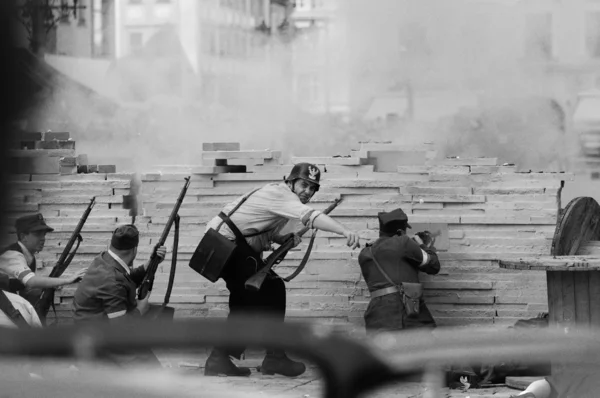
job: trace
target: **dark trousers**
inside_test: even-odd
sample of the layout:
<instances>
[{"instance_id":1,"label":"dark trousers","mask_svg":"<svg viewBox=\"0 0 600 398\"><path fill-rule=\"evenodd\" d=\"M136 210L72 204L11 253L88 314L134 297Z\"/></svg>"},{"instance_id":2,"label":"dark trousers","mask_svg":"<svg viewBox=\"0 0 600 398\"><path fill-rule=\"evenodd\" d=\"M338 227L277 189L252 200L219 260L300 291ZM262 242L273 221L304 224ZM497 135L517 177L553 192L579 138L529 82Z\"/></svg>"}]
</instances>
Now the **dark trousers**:
<instances>
[{"instance_id":1,"label":"dark trousers","mask_svg":"<svg viewBox=\"0 0 600 398\"><path fill-rule=\"evenodd\" d=\"M254 264L248 264L243 260L236 259L222 276L230 293L229 300L229 314L228 319L234 319L237 317L267 317L283 322L285 317L286 303L286 292L284 282L273 272L266 277L261 287L258 291L251 291L246 289L244 284L248 277L252 276L255 270ZM237 346L220 349L229 355L239 359L244 351L246 347Z\"/></svg>"},{"instance_id":2,"label":"dark trousers","mask_svg":"<svg viewBox=\"0 0 600 398\"><path fill-rule=\"evenodd\" d=\"M425 328L435 328L436 326L434 319L422 299L420 302L419 309L419 315L416 319L407 317L405 309L399 294L389 294L384 296L373 298L370 302L364 316L366 328L368 332L381 331L390 331L406 329Z\"/></svg>"}]
</instances>

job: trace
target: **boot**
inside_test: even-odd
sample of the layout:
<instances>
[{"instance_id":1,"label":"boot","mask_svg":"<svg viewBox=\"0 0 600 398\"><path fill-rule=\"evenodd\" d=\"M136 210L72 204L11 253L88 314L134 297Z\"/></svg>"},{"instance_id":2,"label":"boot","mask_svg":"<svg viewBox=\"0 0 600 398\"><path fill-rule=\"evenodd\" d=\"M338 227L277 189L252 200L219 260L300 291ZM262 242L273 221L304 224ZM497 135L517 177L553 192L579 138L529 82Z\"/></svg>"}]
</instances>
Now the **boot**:
<instances>
[{"instance_id":1,"label":"boot","mask_svg":"<svg viewBox=\"0 0 600 398\"><path fill-rule=\"evenodd\" d=\"M204 372L205 376L217 376L221 375L230 376L243 376L245 377L250 376L251 372L248 367L238 367L233 363L228 354L214 348L206 362Z\"/></svg>"},{"instance_id":2,"label":"boot","mask_svg":"<svg viewBox=\"0 0 600 398\"><path fill-rule=\"evenodd\" d=\"M268 351L262 363L260 370L262 374L267 375L279 374L290 377L298 376L304 373L307 367L301 362L294 361L288 358L284 351Z\"/></svg>"}]
</instances>

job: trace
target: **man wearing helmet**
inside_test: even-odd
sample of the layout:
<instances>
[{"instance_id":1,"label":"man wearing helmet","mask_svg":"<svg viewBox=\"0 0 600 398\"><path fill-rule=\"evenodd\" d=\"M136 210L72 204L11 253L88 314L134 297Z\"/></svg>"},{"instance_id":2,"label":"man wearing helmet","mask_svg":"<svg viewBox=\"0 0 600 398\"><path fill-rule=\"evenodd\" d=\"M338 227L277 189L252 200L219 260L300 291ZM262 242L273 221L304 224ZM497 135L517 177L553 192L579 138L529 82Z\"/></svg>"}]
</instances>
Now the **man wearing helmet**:
<instances>
[{"instance_id":1,"label":"man wearing helmet","mask_svg":"<svg viewBox=\"0 0 600 398\"><path fill-rule=\"evenodd\" d=\"M282 228L291 220L300 220L305 226L339 234L347 238L347 245L353 249L360 247L358 234L345 227L325 214L306 205L319 189L321 172L317 166L307 163L299 163L294 166L291 172L284 182L268 184L257 190L245 195L226 205L223 210L243 235L251 249L261 256L263 251L270 250L272 243L282 244L293 235L295 247L301 242L301 238L294 234L281 235ZM283 321L285 317L286 293L284 282L273 271L266 277L260 289L256 292L245 289L244 282L256 272L256 264L248 264L249 258L236 258L234 253L234 258L221 274L230 293L229 302L229 317L244 316L251 314L259 314ZM245 349L244 347L214 348L205 364L205 375L250 376L250 368L235 366L230 357L240 359ZM260 369L263 374L280 374L291 377L301 375L306 369L304 364L289 359L282 350L268 350ZM207 224L207 231L211 227L230 240L235 240L235 235L218 215ZM243 204L236 208L239 203Z\"/></svg>"}]
</instances>

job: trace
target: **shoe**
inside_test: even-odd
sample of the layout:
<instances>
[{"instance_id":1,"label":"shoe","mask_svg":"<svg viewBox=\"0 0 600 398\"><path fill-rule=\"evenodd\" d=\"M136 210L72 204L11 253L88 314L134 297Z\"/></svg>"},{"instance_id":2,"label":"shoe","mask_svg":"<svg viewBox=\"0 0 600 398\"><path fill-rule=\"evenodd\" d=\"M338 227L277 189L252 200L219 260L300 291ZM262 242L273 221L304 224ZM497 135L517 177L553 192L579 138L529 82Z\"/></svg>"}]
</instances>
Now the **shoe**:
<instances>
[{"instance_id":1,"label":"shoe","mask_svg":"<svg viewBox=\"0 0 600 398\"><path fill-rule=\"evenodd\" d=\"M239 367L235 365L227 354L217 350L213 350L207 360L205 365L204 374L206 376L227 376L248 377L251 373L250 368L246 367Z\"/></svg>"},{"instance_id":2,"label":"shoe","mask_svg":"<svg viewBox=\"0 0 600 398\"><path fill-rule=\"evenodd\" d=\"M267 353L260 368L260 372L265 375L280 374L289 377L295 377L304 373L307 367L301 362L290 360L283 351L267 351Z\"/></svg>"}]
</instances>

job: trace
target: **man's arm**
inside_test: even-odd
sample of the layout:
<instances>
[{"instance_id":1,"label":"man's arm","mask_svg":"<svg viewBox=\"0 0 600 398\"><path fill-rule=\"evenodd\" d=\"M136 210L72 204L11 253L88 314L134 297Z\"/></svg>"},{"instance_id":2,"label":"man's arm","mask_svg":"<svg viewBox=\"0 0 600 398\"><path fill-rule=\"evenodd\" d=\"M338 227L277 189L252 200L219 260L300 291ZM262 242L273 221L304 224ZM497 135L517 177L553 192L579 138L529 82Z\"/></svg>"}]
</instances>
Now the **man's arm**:
<instances>
[{"instance_id":1,"label":"man's arm","mask_svg":"<svg viewBox=\"0 0 600 398\"><path fill-rule=\"evenodd\" d=\"M360 247L360 242L359 237L357 233L348 229L344 226L325 214L321 213L313 220L313 226L314 228L342 235L347 238L347 245L353 249Z\"/></svg>"},{"instance_id":2,"label":"man's arm","mask_svg":"<svg viewBox=\"0 0 600 398\"><path fill-rule=\"evenodd\" d=\"M103 286L101 286L98 290L97 298L103 303L103 308L104 312L111 321L120 321L135 318L139 318L143 313L138 307L129 302L129 292L125 284L117 279L111 278L105 281Z\"/></svg>"},{"instance_id":3,"label":"man's arm","mask_svg":"<svg viewBox=\"0 0 600 398\"><path fill-rule=\"evenodd\" d=\"M441 266L436 252L432 245L431 241L429 245L424 244L422 240L417 235L411 239L408 240L407 247L407 255L408 259L415 263L420 271L433 275L439 273Z\"/></svg>"},{"instance_id":4,"label":"man's arm","mask_svg":"<svg viewBox=\"0 0 600 398\"><path fill-rule=\"evenodd\" d=\"M17 279L28 288L55 288L74 283L80 279L85 274L85 270L80 270L71 277L57 278L51 278L49 277L36 275L27 265L27 263L23 254L18 252L10 253L6 252L3 256L2 262L0 267L0 271L13 278Z\"/></svg>"},{"instance_id":5,"label":"man's arm","mask_svg":"<svg viewBox=\"0 0 600 398\"><path fill-rule=\"evenodd\" d=\"M150 263L150 258L148 261L141 266L136 267L131 271L130 276L137 286L141 284L145 276L148 267ZM163 261L166 255L166 246L161 246L156 249L156 254L159 258L159 263Z\"/></svg>"}]
</instances>

